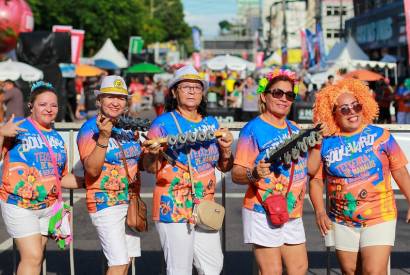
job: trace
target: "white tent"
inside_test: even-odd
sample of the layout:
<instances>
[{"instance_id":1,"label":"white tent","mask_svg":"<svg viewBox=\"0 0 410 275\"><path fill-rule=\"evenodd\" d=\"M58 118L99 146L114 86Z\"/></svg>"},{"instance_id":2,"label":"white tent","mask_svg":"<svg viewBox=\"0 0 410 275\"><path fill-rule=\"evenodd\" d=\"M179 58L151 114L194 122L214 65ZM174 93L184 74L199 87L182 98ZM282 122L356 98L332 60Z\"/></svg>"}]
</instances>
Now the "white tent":
<instances>
[{"instance_id":1,"label":"white tent","mask_svg":"<svg viewBox=\"0 0 410 275\"><path fill-rule=\"evenodd\" d=\"M330 66L336 64L339 66L343 66L347 67L351 65L351 61L354 60L366 61L370 59L366 54L358 45L352 37L349 37L348 42L343 42L343 41L336 43L329 53L327 62Z\"/></svg>"},{"instance_id":2,"label":"white tent","mask_svg":"<svg viewBox=\"0 0 410 275\"><path fill-rule=\"evenodd\" d=\"M92 57L93 60L100 59L104 59L112 62L118 66L120 68L124 68L128 67L128 62L123 53L122 52L117 50L117 49L110 38L108 38L101 49L97 52L97 54Z\"/></svg>"},{"instance_id":3,"label":"white tent","mask_svg":"<svg viewBox=\"0 0 410 275\"><path fill-rule=\"evenodd\" d=\"M20 77L25 81L35 81L39 80L43 78L43 72L40 70L25 63L14 61L13 62L10 58L9 60L2 62L0 62L0 81L3 81L9 79L14 81L20 78Z\"/></svg>"},{"instance_id":4,"label":"white tent","mask_svg":"<svg viewBox=\"0 0 410 275\"><path fill-rule=\"evenodd\" d=\"M222 55L209 59L206 63L207 67L212 70L217 70L217 71L226 69L226 68L230 70L239 71L247 70L254 71L256 67L257 66L253 63L238 57L229 55Z\"/></svg>"}]
</instances>

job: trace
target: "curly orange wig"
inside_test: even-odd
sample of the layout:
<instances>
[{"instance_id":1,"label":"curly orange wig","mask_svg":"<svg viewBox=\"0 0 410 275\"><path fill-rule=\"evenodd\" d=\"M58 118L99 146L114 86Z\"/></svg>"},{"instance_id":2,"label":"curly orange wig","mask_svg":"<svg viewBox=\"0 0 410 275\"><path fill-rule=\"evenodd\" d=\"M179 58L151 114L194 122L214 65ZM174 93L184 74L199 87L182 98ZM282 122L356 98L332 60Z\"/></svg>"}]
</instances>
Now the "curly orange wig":
<instances>
[{"instance_id":1,"label":"curly orange wig","mask_svg":"<svg viewBox=\"0 0 410 275\"><path fill-rule=\"evenodd\" d=\"M377 117L379 110L377 102L374 99L368 86L361 81L356 79L347 78L339 81L333 85L329 85L320 90L316 95L316 100L313 109L313 119L314 123L321 123L325 124L327 132L326 135L340 132L340 129L335 120L333 112L336 101L341 94L346 93L350 93L354 95L358 102L363 105L363 125L370 124Z\"/></svg>"}]
</instances>

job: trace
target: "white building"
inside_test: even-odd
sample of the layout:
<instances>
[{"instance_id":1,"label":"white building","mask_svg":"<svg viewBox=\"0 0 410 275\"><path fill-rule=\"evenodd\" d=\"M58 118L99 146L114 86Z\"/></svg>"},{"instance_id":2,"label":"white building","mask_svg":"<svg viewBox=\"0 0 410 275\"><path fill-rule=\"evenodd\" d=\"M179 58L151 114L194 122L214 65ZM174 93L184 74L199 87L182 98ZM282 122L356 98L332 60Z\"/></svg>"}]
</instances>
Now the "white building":
<instances>
[{"instance_id":1,"label":"white building","mask_svg":"<svg viewBox=\"0 0 410 275\"><path fill-rule=\"evenodd\" d=\"M354 15L353 0L324 0L320 1L316 0L308 0L308 12L307 23L306 27L315 32L315 28L317 13L320 8L320 18L322 23L322 27L324 36L325 44L327 51L331 49L336 42L340 41L341 37L340 33L344 34L345 21L355 16ZM321 5L318 7L318 3Z\"/></svg>"},{"instance_id":2,"label":"white building","mask_svg":"<svg viewBox=\"0 0 410 275\"><path fill-rule=\"evenodd\" d=\"M243 35L253 36L258 30L261 26L261 4L262 0L236 0L237 4L237 17L239 21L245 26L246 34Z\"/></svg>"},{"instance_id":3,"label":"white building","mask_svg":"<svg viewBox=\"0 0 410 275\"><path fill-rule=\"evenodd\" d=\"M284 23L282 1L280 0L264 0L262 10L263 26L262 28L265 41L271 40L271 50L275 50L283 46ZM286 4L286 22L287 44L287 48L301 48L300 39L300 31L306 27L306 16L307 14L305 1L300 1L296 2L290 2ZM269 21L271 10L272 12L272 17Z\"/></svg>"}]
</instances>

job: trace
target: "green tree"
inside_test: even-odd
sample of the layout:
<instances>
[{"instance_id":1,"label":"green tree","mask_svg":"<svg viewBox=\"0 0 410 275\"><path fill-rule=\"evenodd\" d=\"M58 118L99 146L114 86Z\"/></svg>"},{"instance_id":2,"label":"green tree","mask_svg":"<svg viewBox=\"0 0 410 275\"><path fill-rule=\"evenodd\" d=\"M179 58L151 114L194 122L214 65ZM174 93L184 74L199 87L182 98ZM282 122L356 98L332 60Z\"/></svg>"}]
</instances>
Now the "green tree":
<instances>
[{"instance_id":1,"label":"green tree","mask_svg":"<svg viewBox=\"0 0 410 275\"><path fill-rule=\"evenodd\" d=\"M117 1L106 0L27 0L32 9L35 20L35 30L51 30L52 25L71 25L76 28L85 30L85 50L86 54L92 54L99 49L107 38L111 38L117 47L122 51L126 51L128 47L129 37L133 35L141 35L147 44L157 41L166 41L170 37L174 37L178 39L182 32L178 29L175 33L168 34L173 31L172 26L166 26L162 20L156 16L151 17L149 6L146 5L145 0L119 0ZM182 5L179 0L173 0L175 6Z\"/></svg>"},{"instance_id":2,"label":"green tree","mask_svg":"<svg viewBox=\"0 0 410 275\"><path fill-rule=\"evenodd\" d=\"M181 0L145 0L145 2L150 11L150 15L154 18L158 19L162 24L166 33L165 41L174 40L180 41L184 39L189 37L191 33L191 29L187 23L184 20L183 6Z\"/></svg>"},{"instance_id":3,"label":"green tree","mask_svg":"<svg viewBox=\"0 0 410 275\"><path fill-rule=\"evenodd\" d=\"M218 23L219 24L220 32L223 33L231 30L232 26L232 24L228 21L227 20L223 20Z\"/></svg>"}]
</instances>

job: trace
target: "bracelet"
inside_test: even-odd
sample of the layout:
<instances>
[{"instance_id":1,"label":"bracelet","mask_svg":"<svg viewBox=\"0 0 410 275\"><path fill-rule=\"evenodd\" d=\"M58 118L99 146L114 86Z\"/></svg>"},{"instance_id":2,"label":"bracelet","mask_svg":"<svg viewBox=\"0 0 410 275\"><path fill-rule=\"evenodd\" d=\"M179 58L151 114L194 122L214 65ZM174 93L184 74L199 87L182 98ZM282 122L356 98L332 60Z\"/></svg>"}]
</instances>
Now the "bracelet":
<instances>
[{"instance_id":1,"label":"bracelet","mask_svg":"<svg viewBox=\"0 0 410 275\"><path fill-rule=\"evenodd\" d=\"M252 183L256 182L258 180L253 176L252 171L252 170L248 168L246 168L246 175L249 181Z\"/></svg>"},{"instance_id":2,"label":"bracelet","mask_svg":"<svg viewBox=\"0 0 410 275\"><path fill-rule=\"evenodd\" d=\"M105 149L108 148L108 145L103 145L101 144L97 141L96 140L96 145L101 148Z\"/></svg>"}]
</instances>

